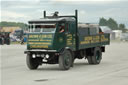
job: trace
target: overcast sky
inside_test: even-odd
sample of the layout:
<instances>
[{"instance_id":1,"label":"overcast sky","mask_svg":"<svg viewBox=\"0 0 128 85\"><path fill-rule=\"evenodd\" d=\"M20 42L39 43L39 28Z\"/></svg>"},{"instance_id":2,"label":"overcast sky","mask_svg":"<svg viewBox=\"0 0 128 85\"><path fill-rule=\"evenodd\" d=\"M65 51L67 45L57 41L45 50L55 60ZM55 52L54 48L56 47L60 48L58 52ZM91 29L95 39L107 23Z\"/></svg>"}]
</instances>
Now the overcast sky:
<instances>
[{"instance_id":1,"label":"overcast sky","mask_svg":"<svg viewBox=\"0 0 128 85\"><path fill-rule=\"evenodd\" d=\"M54 11L59 11L60 16L61 15L63 14L67 15L74 14L74 10L77 9L78 9L79 13L79 22L92 23L97 23L99 22L99 18L104 17L107 19L110 17L114 18L119 23L125 23L127 26L128 28L128 0L1 0L0 4L1 10L1 21L15 21L28 23L26 22L32 19L36 19L44 17L43 16L43 10L46 10L50 16Z\"/></svg>"}]
</instances>

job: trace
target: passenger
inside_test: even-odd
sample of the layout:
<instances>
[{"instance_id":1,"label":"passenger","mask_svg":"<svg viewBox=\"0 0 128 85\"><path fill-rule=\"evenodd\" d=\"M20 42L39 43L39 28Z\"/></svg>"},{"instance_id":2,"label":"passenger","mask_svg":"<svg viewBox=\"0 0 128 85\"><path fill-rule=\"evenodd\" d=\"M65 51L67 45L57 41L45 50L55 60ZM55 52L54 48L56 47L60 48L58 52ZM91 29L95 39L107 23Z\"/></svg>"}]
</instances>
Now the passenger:
<instances>
[{"instance_id":1,"label":"passenger","mask_svg":"<svg viewBox=\"0 0 128 85\"><path fill-rule=\"evenodd\" d=\"M24 36L22 36L21 41L21 45L24 44Z\"/></svg>"},{"instance_id":2,"label":"passenger","mask_svg":"<svg viewBox=\"0 0 128 85\"><path fill-rule=\"evenodd\" d=\"M65 31L64 27L65 28L64 24L61 24L60 27L60 33L64 32Z\"/></svg>"}]
</instances>

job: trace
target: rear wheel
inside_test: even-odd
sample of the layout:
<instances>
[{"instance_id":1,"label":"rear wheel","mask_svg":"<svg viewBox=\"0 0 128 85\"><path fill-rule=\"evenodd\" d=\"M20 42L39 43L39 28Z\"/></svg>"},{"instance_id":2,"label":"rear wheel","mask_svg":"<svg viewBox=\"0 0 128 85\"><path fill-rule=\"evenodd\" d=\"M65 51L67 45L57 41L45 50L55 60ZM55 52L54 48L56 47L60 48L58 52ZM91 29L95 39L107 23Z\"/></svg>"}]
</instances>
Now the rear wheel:
<instances>
[{"instance_id":1,"label":"rear wheel","mask_svg":"<svg viewBox=\"0 0 128 85\"><path fill-rule=\"evenodd\" d=\"M89 64L93 64L92 57L93 56L87 56L87 59Z\"/></svg>"},{"instance_id":2,"label":"rear wheel","mask_svg":"<svg viewBox=\"0 0 128 85\"><path fill-rule=\"evenodd\" d=\"M65 50L60 54L59 59L59 66L61 70L66 70L70 69L70 68L72 64L72 57L73 59L71 52L69 50Z\"/></svg>"},{"instance_id":3,"label":"rear wheel","mask_svg":"<svg viewBox=\"0 0 128 85\"><path fill-rule=\"evenodd\" d=\"M26 61L28 68L32 70L37 69L39 65L38 58L34 58L33 59L32 54L27 54Z\"/></svg>"},{"instance_id":4,"label":"rear wheel","mask_svg":"<svg viewBox=\"0 0 128 85\"><path fill-rule=\"evenodd\" d=\"M93 64L99 64L101 62L102 56L101 48L100 47L96 47L94 50L94 55L92 56L92 60Z\"/></svg>"},{"instance_id":5,"label":"rear wheel","mask_svg":"<svg viewBox=\"0 0 128 85\"><path fill-rule=\"evenodd\" d=\"M94 47L93 54L92 56L87 56L88 63L91 64L99 64L101 62L102 56L101 48L100 47L96 47L95 49Z\"/></svg>"}]
</instances>

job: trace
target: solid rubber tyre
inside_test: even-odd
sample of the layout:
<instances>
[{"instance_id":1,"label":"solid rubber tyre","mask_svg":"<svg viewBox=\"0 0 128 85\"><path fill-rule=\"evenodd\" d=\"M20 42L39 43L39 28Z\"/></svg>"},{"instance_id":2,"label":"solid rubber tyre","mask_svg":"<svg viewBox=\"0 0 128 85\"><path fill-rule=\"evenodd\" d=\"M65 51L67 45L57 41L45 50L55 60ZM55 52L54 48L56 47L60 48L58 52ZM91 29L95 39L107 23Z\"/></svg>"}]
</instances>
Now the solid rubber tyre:
<instances>
[{"instance_id":1,"label":"solid rubber tyre","mask_svg":"<svg viewBox=\"0 0 128 85\"><path fill-rule=\"evenodd\" d=\"M89 64L93 64L92 57L93 56L87 56L87 59Z\"/></svg>"},{"instance_id":2,"label":"solid rubber tyre","mask_svg":"<svg viewBox=\"0 0 128 85\"><path fill-rule=\"evenodd\" d=\"M94 47L94 53L92 57L92 60L93 64L99 64L101 62L102 56L101 48L100 47L96 47L95 49Z\"/></svg>"},{"instance_id":3,"label":"solid rubber tyre","mask_svg":"<svg viewBox=\"0 0 128 85\"><path fill-rule=\"evenodd\" d=\"M33 58L32 55L33 54L27 54L26 58L26 62L29 69L32 70L37 69L39 65L38 60L37 58Z\"/></svg>"},{"instance_id":4,"label":"solid rubber tyre","mask_svg":"<svg viewBox=\"0 0 128 85\"><path fill-rule=\"evenodd\" d=\"M70 69L70 68L72 64L72 55L70 51L65 49L64 51L60 53L59 60L59 66L61 70L66 70Z\"/></svg>"}]
</instances>

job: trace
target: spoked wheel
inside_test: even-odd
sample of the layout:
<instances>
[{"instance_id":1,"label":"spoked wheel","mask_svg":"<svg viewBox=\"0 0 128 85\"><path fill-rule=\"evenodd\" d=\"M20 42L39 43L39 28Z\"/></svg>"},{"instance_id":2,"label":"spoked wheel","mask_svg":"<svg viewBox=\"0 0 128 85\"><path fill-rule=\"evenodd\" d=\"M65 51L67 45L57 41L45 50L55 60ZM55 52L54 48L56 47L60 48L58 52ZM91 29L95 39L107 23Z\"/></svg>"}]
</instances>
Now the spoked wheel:
<instances>
[{"instance_id":1,"label":"spoked wheel","mask_svg":"<svg viewBox=\"0 0 128 85\"><path fill-rule=\"evenodd\" d=\"M33 59L32 54L27 54L26 61L27 65L29 69L33 70L38 68L39 64L38 60L40 60L38 58L34 58Z\"/></svg>"},{"instance_id":2,"label":"spoked wheel","mask_svg":"<svg viewBox=\"0 0 128 85\"><path fill-rule=\"evenodd\" d=\"M66 70L70 69L70 68L72 64L72 55L70 51L69 50L65 50L60 54L59 59L59 66L61 70Z\"/></svg>"}]
</instances>

